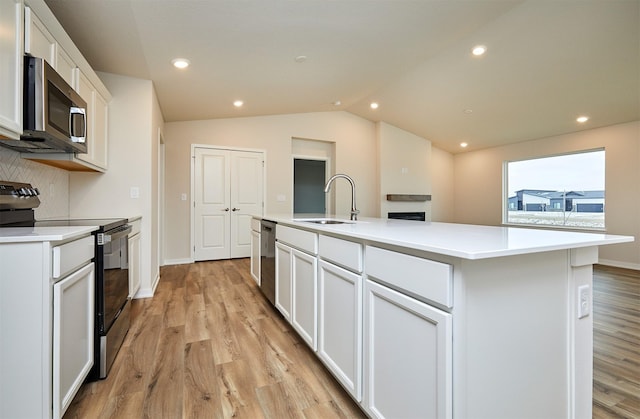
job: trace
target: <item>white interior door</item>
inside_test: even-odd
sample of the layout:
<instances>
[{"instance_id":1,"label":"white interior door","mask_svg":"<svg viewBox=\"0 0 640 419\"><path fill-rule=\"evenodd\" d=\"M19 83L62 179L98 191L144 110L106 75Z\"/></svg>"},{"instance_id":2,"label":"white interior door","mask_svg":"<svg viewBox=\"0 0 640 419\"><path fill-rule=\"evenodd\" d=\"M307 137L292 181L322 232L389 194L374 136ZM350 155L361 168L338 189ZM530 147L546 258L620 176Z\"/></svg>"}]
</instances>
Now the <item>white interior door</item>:
<instances>
[{"instance_id":1,"label":"white interior door","mask_svg":"<svg viewBox=\"0 0 640 419\"><path fill-rule=\"evenodd\" d=\"M262 214L263 193L263 154L258 152L232 151L231 156L231 186L230 190L231 212L231 241L230 258L250 257L251 249L251 216Z\"/></svg>"},{"instance_id":2,"label":"white interior door","mask_svg":"<svg viewBox=\"0 0 640 419\"><path fill-rule=\"evenodd\" d=\"M262 215L263 201L263 153L231 150L195 147L194 155L194 260L210 260L249 257L251 249L251 215Z\"/></svg>"},{"instance_id":3,"label":"white interior door","mask_svg":"<svg viewBox=\"0 0 640 419\"><path fill-rule=\"evenodd\" d=\"M205 260L226 259L230 257L230 193L230 172L229 151L203 148L195 148L194 185L194 260Z\"/></svg>"}]
</instances>

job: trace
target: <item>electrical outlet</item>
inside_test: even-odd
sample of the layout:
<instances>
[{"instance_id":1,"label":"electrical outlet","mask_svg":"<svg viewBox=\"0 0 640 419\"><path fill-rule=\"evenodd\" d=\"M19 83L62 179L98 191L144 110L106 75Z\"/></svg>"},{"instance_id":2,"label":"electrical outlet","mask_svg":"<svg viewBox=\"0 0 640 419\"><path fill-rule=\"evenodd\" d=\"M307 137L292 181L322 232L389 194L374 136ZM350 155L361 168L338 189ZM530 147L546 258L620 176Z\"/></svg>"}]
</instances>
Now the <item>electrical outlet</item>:
<instances>
[{"instance_id":1,"label":"electrical outlet","mask_svg":"<svg viewBox=\"0 0 640 419\"><path fill-rule=\"evenodd\" d=\"M591 306L590 299L590 285L583 285L578 287L578 319L588 316L590 313Z\"/></svg>"}]
</instances>

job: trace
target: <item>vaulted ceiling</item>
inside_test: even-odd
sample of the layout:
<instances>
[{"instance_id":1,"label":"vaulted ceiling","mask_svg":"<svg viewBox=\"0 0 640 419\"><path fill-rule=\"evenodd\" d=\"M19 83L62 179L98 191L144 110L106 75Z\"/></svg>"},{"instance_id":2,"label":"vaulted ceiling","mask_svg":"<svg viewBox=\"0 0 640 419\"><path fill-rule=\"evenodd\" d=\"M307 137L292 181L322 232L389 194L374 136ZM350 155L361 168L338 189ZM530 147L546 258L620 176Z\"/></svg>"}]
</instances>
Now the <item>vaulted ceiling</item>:
<instances>
[{"instance_id":1,"label":"vaulted ceiling","mask_svg":"<svg viewBox=\"0 0 640 419\"><path fill-rule=\"evenodd\" d=\"M437 146L454 153L462 151L458 143L467 142L471 150L626 122L640 119L640 0L583 0L579 1L541 0L199 0L45 0L95 70L153 80L165 121L174 121L343 110L373 121L384 121L428 139ZM175 69L170 62L179 56L191 60L191 66L184 70ZM475 45L485 45L488 51L480 57L470 54ZM591 117L584 125L575 121L582 114ZM233 106L235 99L245 101L240 109ZM380 104L378 110L369 108L374 101Z\"/></svg>"}]
</instances>

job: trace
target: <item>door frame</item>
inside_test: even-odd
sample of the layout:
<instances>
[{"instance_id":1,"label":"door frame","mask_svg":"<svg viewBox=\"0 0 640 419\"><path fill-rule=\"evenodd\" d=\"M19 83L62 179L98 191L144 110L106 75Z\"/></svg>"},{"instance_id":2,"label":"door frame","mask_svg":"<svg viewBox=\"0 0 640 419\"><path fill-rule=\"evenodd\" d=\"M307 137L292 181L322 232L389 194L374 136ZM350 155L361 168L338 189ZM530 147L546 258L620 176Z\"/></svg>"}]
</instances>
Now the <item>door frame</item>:
<instances>
[{"instance_id":1,"label":"door frame","mask_svg":"<svg viewBox=\"0 0 640 419\"><path fill-rule=\"evenodd\" d=\"M192 264L195 260L195 156L195 148L202 148L212 150L234 151L247 152L258 152L263 154L264 163L262 176L263 182L262 188L263 192L262 197L263 202L262 209L262 215L264 215L266 211L266 180L267 154L266 150L262 149L246 148L222 146L207 144L196 144L192 143L190 153L190 238L190 259Z\"/></svg>"},{"instance_id":2,"label":"door frame","mask_svg":"<svg viewBox=\"0 0 640 419\"><path fill-rule=\"evenodd\" d=\"M291 159L291 188L290 192L291 200L291 205L290 210L293 215L295 198L294 193L295 189L294 185L295 179L295 160L298 159L304 160L325 161L325 182L331 175L331 157L325 156L315 156L296 154L292 154ZM331 213L332 203L331 194L326 194L325 201L325 213Z\"/></svg>"}]
</instances>

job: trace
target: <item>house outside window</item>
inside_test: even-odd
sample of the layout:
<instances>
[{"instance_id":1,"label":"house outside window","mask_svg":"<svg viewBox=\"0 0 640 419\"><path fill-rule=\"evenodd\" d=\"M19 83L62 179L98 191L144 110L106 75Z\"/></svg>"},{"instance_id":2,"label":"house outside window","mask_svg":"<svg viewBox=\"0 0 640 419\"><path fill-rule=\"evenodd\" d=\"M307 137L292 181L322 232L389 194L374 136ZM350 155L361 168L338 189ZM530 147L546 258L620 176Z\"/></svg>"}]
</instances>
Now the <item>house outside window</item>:
<instances>
[{"instance_id":1,"label":"house outside window","mask_svg":"<svg viewBox=\"0 0 640 419\"><path fill-rule=\"evenodd\" d=\"M605 149L597 149L568 154L505 162L505 207L503 223L514 224L602 230L605 226Z\"/></svg>"}]
</instances>

